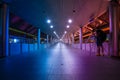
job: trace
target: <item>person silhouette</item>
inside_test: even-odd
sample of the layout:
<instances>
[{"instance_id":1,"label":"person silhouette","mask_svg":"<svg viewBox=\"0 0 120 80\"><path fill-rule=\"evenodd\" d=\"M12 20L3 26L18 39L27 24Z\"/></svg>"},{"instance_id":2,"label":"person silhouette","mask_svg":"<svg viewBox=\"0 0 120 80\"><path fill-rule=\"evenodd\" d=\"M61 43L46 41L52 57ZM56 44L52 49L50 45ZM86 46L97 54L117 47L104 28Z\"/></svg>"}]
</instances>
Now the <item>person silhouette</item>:
<instances>
[{"instance_id":1,"label":"person silhouette","mask_svg":"<svg viewBox=\"0 0 120 80\"><path fill-rule=\"evenodd\" d=\"M96 56L104 56L104 50L103 43L106 39L106 34L100 29L95 29L97 30L93 30L93 35L94 35L97 47L97 52Z\"/></svg>"}]
</instances>

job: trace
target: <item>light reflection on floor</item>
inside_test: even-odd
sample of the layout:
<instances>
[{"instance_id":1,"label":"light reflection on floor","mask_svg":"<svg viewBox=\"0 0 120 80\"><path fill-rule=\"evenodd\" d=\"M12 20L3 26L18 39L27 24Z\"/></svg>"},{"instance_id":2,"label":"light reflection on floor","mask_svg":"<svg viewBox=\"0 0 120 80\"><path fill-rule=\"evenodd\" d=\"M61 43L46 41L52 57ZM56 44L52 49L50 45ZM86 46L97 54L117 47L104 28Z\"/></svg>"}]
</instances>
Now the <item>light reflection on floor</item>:
<instances>
[{"instance_id":1,"label":"light reflection on floor","mask_svg":"<svg viewBox=\"0 0 120 80\"><path fill-rule=\"evenodd\" d=\"M43 49L43 48L38 52L26 55L9 57L4 59L0 59L0 80L120 80L120 76L119 78L120 72L120 62L112 59L110 58L105 57L89 56L80 56L82 52L78 49L71 48L66 45L67 44L59 43L58 43L54 45L54 46Z\"/></svg>"}]
</instances>

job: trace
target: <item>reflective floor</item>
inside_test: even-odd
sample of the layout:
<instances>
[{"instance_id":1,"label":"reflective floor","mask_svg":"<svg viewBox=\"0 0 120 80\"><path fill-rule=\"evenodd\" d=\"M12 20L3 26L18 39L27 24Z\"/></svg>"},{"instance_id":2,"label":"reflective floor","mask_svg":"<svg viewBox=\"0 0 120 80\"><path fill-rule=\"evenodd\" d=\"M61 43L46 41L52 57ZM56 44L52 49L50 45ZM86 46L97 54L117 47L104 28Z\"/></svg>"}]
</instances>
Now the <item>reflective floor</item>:
<instances>
[{"instance_id":1,"label":"reflective floor","mask_svg":"<svg viewBox=\"0 0 120 80\"><path fill-rule=\"evenodd\" d=\"M0 80L120 80L120 60L117 60L107 57L90 56L88 52L81 51L78 49L71 48L62 43L58 43L46 49L41 49L40 51L32 53L29 53L25 55L14 56L0 59Z\"/></svg>"}]
</instances>

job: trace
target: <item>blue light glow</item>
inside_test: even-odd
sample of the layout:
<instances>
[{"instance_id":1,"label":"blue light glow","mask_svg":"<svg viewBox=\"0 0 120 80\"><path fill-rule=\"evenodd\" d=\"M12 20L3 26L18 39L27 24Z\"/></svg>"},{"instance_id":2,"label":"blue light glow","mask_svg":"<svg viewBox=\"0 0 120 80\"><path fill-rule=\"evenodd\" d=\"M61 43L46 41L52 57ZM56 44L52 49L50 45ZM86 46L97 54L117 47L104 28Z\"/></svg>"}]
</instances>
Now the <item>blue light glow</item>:
<instances>
[{"instance_id":1,"label":"blue light glow","mask_svg":"<svg viewBox=\"0 0 120 80\"><path fill-rule=\"evenodd\" d=\"M48 18L47 23L51 23L51 19L50 21Z\"/></svg>"},{"instance_id":2,"label":"blue light glow","mask_svg":"<svg viewBox=\"0 0 120 80\"><path fill-rule=\"evenodd\" d=\"M51 25L50 28L53 28L53 25Z\"/></svg>"},{"instance_id":3,"label":"blue light glow","mask_svg":"<svg viewBox=\"0 0 120 80\"><path fill-rule=\"evenodd\" d=\"M53 31L54 34L57 34L55 33L57 32Z\"/></svg>"},{"instance_id":4,"label":"blue light glow","mask_svg":"<svg viewBox=\"0 0 120 80\"><path fill-rule=\"evenodd\" d=\"M56 36L59 40L59 37L57 33L55 32L57 31L53 31L53 32Z\"/></svg>"},{"instance_id":5,"label":"blue light glow","mask_svg":"<svg viewBox=\"0 0 120 80\"><path fill-rule=\"evenodd\" d=\"M14 43L18 42L17 41L17 39L14 39Z\"/></svg>"}]
</instances>

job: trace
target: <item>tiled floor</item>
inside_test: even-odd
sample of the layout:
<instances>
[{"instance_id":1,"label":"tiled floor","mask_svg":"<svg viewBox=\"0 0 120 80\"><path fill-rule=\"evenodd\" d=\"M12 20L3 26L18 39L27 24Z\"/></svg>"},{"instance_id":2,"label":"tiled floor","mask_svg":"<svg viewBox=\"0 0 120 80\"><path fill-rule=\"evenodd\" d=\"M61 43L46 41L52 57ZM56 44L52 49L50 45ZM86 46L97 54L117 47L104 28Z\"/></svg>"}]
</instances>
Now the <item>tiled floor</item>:
<instances>
[{"instance_id":1,"label":"tiled floor","mask_svg":"<svg viewBox=\"0 0 120 80\"><path fill-rule=\"evenodd\" d=\"M67 47L67 46L61 43L59 43L53 46L48 49L41 49L40 51L32 53L29 53L29 55L14 56L2 59L0 59L0 80L120 80L120 62L119 60L115 60L111 58L107 57L102 57L94 56L84 55L84 52L80 52L80 50ZM87 54L89 54L88 52Z\"/></svg>"}]
</instances>

